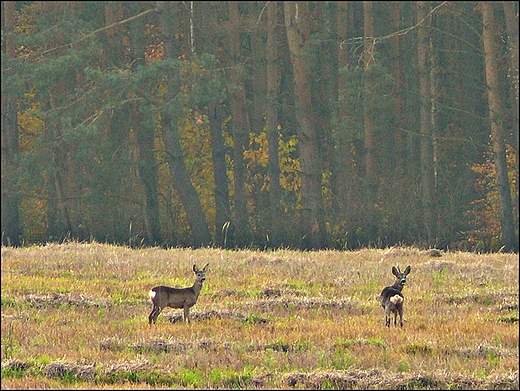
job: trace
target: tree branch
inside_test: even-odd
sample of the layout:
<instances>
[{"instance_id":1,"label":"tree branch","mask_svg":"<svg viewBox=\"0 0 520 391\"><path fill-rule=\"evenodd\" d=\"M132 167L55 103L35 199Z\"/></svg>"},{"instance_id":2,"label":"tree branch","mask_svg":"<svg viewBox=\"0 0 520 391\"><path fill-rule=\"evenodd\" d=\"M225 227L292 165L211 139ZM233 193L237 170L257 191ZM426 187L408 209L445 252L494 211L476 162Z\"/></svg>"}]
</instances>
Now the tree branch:
<instances>
[{"instance_id":1,"label":"tree branch","mask_svg":"<svg viewBox=\"0 0 520 391\"><path fill-rule=\"evenodd\" d=\"M77 41L49 49L39 53L32 52L22 57L22 59L26 59L32 56L37 55L41 56L49 53L56 50L66 48L70 48L100 33L105 31L128 23L145 16L153 13L161 11L162 10L156 7L155 8L149 9L141 13L120 21L116 22L93 31Z\"/></svg>"}]
</instances>

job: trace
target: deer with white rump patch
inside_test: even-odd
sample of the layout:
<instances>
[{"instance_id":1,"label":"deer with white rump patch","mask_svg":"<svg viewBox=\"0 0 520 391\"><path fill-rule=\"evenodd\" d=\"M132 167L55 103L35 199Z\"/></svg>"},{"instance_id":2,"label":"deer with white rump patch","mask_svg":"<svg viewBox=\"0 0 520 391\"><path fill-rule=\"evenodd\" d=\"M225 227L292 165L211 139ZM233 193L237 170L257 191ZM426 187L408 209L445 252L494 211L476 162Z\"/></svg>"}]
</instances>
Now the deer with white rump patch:
<instances>
[{"instance_id":1,"label":"deer with white rump patch","mask_svg":"<svg viewBox=\"0 0 520 391\"><path fill-rule=\"evenodd\" d=\"M196 276L196 279L192 287L180 288L173 288L165 286L158 286L153 288L148 292L153 305L153 309L149 316L149 324L156 323L157 317L165 307L178 308L182 308L184 311L184 321L190 323L189 311L192 306L196 304L199 295L202 288L203 281L206 279L205 273L209 264L208 262L201 271L196 265L193 265L193 270Z\"/></svg>"},{"instance_id":2,"label":"deer with white rump patch","mask_svg":"<svg viewBox=\"0 0 520 391\"><path fill-rule=\"evenodd\" d=\"M400 320L400 326L403 327L403 307L404 297L402 293L402 290L406 282L406 276L410 273L411 269L409 265L403 272L394 266L392 268L392 272L397 278L395 282L392 286L385 287L382 291L379 298L381 302L382 306L385 310L386 318L385 326L390 327L390 321L391 313L394 313L394 325L397 326L397 317L399 314Z\"/></svg>"}]
</instances>

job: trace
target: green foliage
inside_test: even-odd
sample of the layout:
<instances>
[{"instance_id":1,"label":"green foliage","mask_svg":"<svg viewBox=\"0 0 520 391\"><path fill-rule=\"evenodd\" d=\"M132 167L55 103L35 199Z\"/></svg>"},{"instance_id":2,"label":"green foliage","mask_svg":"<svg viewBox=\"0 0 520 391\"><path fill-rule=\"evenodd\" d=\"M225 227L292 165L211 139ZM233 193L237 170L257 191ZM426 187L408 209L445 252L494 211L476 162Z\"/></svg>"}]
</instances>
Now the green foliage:
<instances>
[{"instance_id":1,"label":"green foliage","mask_svg":"<svg viewBox=\"0 0 520 391\"><path fill-rule=\"evenodd\" d=\"M2 333L2 338L1 336L2 344L2 356L6 359L10 359L14 354L19 344L17 340L13 338L13 324L14 320L11 320L7 329L6 332ZM21 368L14 368L15 373L19 373Z\"/></svg>"},{"instance_id":2,"label":"green foliage","mask_svg":"<svg viewBox=\"0 0 520 391\"><path fill-rule=\"evenodd\" d=\"M399 372L407 372L410 370L410 366L408 362L405 360L401 360L398 364L396 370Z\"/></svg>"},{"instance_id":3,"label":"green foliage","mask_svg":"<svg viewBox=\"0 0 520 391\"><path fill-rule=\"evenodd\" d=\"M127 383L136 384L148 384L152 386L160 386L173 387L179 384L174 376L166 375L154 370L149 371L118 371L108 374L100 374L96 376L95 383L102 385L105 384L123 384Z\"/></svg>"},{"instance_id":4,"label":"green foliage","mask_svg":"<svg viewBox=\"0 0 520 391\"><path fill-rule=\"evenodd\" d=\"M245 320L246 324L255 324L259 323L259 321L263 319L262 317L256 314L252 313L250 313Z\"/></svg>"},{"instance_id":5,"label":"green foliage","mask_svg":"<svg viewBox=\"0 0 520 391\"><path fill-rule=\"evenodd\" d=\"M435 286L435 288L443 288L445 285L445 279L448 273L449 273L443 265L439 270L437 270L433 271L432 275Z\"/></svg>"},{"instance_id":6,"label":"green foliage","mask_svg":"<svg viewBox=\"0 0 520 391\"><path fill-rule=\"evenodd\" d=\"M176 376L179 384L184 387L193 387L198 388L202 387L205 381L204 374L201 370L197 369L184 369Z\"/></svg>"},{"instance_id":7,"label":"green foliage","mask_svg":"<svg viewBox=\"0 0 520 391\"><path fill-rule=\"evenodd\" d=\"M173 23L165 39L157 13L138 14L153 4L122 2L115 19L138 17L105 28L113 4L100 2L55 3L17 2L13 31L2 31L5 46L14 47L14 59L2 52L2 93L17 103L20 149L10 191L19 194L24 243L39 243L75 239L148 246L145 189L148 185L141 171L145 167L158 175L157 204L163 246L191 245L191 227L165 158L161 121L167 118L178 128L182 144L182 157L211 226L217 217L210 122L210 107L219 106L225 147L226 171L230 185L231 222L234 212L236 153L243 155L246 163L246 189L251 248L266 248L272 224L266 114L266 40L267 32L265 7L251 3L240 3L240 19L257 21L252 31L245 22L240 24L239 59L230 59L229 11L226 5L203 3L192 20L197 29L194 52L189 50L189 23ZM361 24L363 3L355 3L349 11L354 27L342 38L337 20L348 12L335 2L310 5L312 24L301 55L314 78L309 90L313 106L313 121L318 133L319 149L313 157L319 169L327 247L350 249L365 246L384 247L402 243L480 251L501 251L500 205L495 181L494 157L490 153L482 55L476 48L481 47L480 23L469 3L441 4L436 11L436 29L445 33L431 36L432 113L435 184L436 243L425 243L420 185L420 153L416 28L400 36L399 52L394 53L392 15L386 2L374 4L374 29L386 37L377 37L373 66L366 70L362 65L363 42ZM302 192L293 67L285 40L278 41L280 80L276 98L281 194L279 201L286 233L276 240L289 248L299 247ZM375 153L376 174L374 216L368 217L365 190L365 113L374 121ZM229 105L238 90L244 89L251 132L246 150L236 152ZM505 62L500 65L504 106L504 123L513 123L509 110L511 95ZM506 145L511 189L514 196L517 151ZM415 4L402 4L399 17L403 26L415 23ZM245 84L232 83L230 64L239 63ZM186 9L172 7L164 16L169 20L187 17ZM142 135L150 136L152 158L143 161ZM175 58L165 58L165 43L179 48ZM282 22L275 36L285 36ZM348 168L340 158L348 152ZM497 20L503 28L503 14L500 10Z\"/></svg>"},{"instance_id":8,"label":"green foliage","mask_svg":"<svg viewBox=\"0 0 520 391\"><path fill-rule=\"evenodd\" d=\"M66 371L61 375L61 379L65 385L70 385L75 383L79 381L78 380L77 376L74 372L70 371Z\"/></svg>"},{"instance_id":9,"label":"green foliage","mask_svg":"<svg viewBox=\"0 0 520 391\"><path fill-rule=\"evenodd\" d=\"M430 376L426 375L427 376L421 376L417 379L407 382L405 390L406 389L414 390L435 389L439 389L440 387L439 382L438 382Z\"/></svg>"},{"instance_id":10,"label":"green foliage","mask_svg":"<svg viewBox=\"0 0 520 391\"><path fill-rule=\"evenodd\" d=\"M329 361L327 368L329 366L334 369L347 369L352 363L353 358L351 352L346 347L338 346L330 352L330 356Z\"/></svg>"},{"instance_id":11,"label":"green foliage","mask_svg":"<svg viewBox=\"0 0 520 391\"><path fill-rule=\"evenodd\" d=\"M412 343L404 347L404 351L409 354L414 355L432 355L433 351L432 347L428 344L420 343Z\"/></svg>"},{"instance_id":12,"label":"green foliage","mask_svg":"<svg viewBox=\"0 0 520 391\"><path fill-rule=\"evenodd\" d=\"M291 349L291 345L288 343L282 338L276 340L272 343L268 345L268 349L272 349L274 351L287 353Z\"/></svg>"},{"instance_id":13,"label":"green foliage","mask_svg":"<svg viewBox=\"0 0 520 391\"><path fill-rule=\"evenodd\" d=\"M490 350L490 351L487 352L487 358L492 367L496 367L498 364L500 358L499 357L495 351Z\"/></svg>"},{"instance_id":14,"label":"green foliage","mask_svg":"<svg viewBox=\"0 0 520 391\"><path fill-rule=\"evenodd\" d=\"M1 306L4 307L16 307L16 301L11 298L7 298L2 297L1 300Z\"/></svg>"},{"instance_id":15,"label":"green foliage","mask_svg":"<svg viewBox=\"0 0 520 391\"><path fill-rule=\"evenodd\" d=\"M209 375L209 379L212 385L217 388L230 389L242 389L247 388L251 377L250 373L239 373L236 371L229 369L213 368Z\"/></svg>"},{"instance_id":16,"label":"green foliage","mask_svg":"<svg viewBox=\"0 0 520 391\"><path fill-rule=\"evenodd\" d=\"M6 378L17 378L21 379L22 378L26 375L27 369L24 365L14 365L16 366L11 366L4 368L2 365L1 374L2 379Z\"/></svg>"}]
</instances>

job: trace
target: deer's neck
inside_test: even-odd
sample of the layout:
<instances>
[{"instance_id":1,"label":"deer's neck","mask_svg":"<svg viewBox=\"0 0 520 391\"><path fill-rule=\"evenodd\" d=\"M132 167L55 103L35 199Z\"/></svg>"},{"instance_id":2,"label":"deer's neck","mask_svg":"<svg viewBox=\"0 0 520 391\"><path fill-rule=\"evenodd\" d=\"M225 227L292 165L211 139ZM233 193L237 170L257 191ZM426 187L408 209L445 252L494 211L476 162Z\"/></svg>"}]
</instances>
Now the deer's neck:
<instances>
[{"instance_id":1,"label":"deer's neck","mask_svg":"<svg viewBox=\"0 0 520 391\"><path fill-rule=\"evenodd\" d=\"M202 288L203 283L199 281L195 281L194 285L192 286L192 290L193 290L196 296L197 298Z\"/></svg>"},{"instance_id":2,"label":"deer's neck","mask_svg":"<svg viewBox=\"0 0 520 391\"><path fill-rule=\"evenodd\" d=\"M398 281L396 281L392 286L392 288L394 288L400 291L402 291L404 285L402 284Z\"/></svg>"}]
</instances>

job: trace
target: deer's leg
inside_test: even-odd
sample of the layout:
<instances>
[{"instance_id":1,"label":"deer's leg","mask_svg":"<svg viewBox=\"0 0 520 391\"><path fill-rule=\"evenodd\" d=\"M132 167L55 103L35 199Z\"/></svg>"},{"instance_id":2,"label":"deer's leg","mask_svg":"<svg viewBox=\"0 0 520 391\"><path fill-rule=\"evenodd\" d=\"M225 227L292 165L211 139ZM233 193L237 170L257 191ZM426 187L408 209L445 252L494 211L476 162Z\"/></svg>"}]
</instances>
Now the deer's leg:
<instances>
[{"instance_id":1,"label":"deer's leg","mask_svg":"<svg viewBox=\"0 0 520 391\"><path fill-rule=\"evenodd\" d=\"M155 324L159 315L162 311L164 307L160 307L158 306L156 310L156 312L154 316L154 322Z\"/></svg>"},{"instance_id":2,"label":"deer's leg","mask_svg":"<svg viewBox=\"0 0 520 391\"><path fill-rule=\"evenodd\" d=\"M151 326L152 322L152 315L155 309L156 308L153 308L151 314L150 312L148 319L149 317L149 323Z\"/></svg>"},{"instance_id":3,"label":"deer's leg","mask_svg":"<svg viewBox=\"0 0 520 391\"><path fill-rule=\"evenodd\" d=\"M153 307L152 311L149 316L149 324L154 323L156 323L157 318L160 313L162 310L162 308L158 306L154 303L154 307Z\"/></svg>"},{"instance_id":4,"label":"deer's leg","mask_svg":"<svg viewBox=\"0 0 520 391\"><path fill-rule=\"evenodd\" d=\"M161 312L162 312L163 308L161 307L157 307L156 314L155 312L154 319L154 323L156 323L158 317Z\"/></svg>"},{"instance_id":5,"label":"deer's leg","mask_svg":"<svg viewBox=\"0 0 520 391\"><path fill-rule=\"evenodd\" d=\"M386 307L385 318L386 316L385 326L390 327L390 314L391 312L389 307Z\"/></svg>"},{"instance_id":6,"label":"deer's leg","mask_svg":"<svg viewBox=\"0 0 520 391\"><path fill-rule=\"evenodd\" d=\"M184 321L190 323L189 312L189 310L190 308L186 306L184 308Z\"/></svg>"},{"instance_id":7,"label":"deer's leg","mask_svg":"<svg viewBox=\"0 0 520 391\"><path fill-rule=\"evenodd\" d=\"M402 328L403 326L403 308L401 305L399 308L400 325Z\"/></svg>"},{"instance_id":8,"label":"deer's leg","mask_svg":"<svg viewBox=\"0 0 520 391\"><path fill-rule=\"evenodd\" d=\"M153 315L156 309L156 305L154 304L153 303L153 308L150 314L149 315L149 323L151 326L153 319Z\"/></svg>"}]
</instances>

